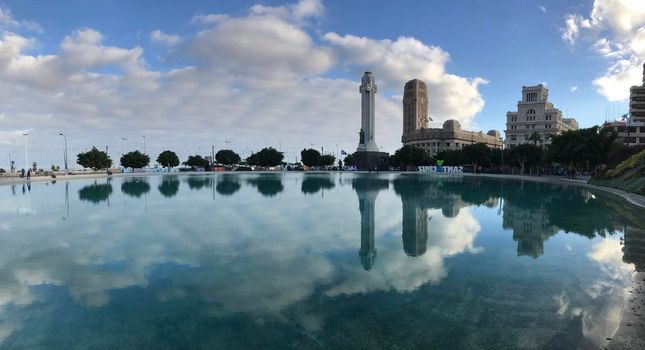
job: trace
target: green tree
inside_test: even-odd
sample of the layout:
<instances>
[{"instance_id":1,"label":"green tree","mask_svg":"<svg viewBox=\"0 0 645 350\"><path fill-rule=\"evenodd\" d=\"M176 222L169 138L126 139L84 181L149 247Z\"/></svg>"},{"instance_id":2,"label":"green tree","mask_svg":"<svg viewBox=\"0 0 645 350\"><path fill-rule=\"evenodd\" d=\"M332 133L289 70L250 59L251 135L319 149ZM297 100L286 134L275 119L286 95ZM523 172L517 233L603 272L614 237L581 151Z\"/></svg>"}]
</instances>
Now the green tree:
<instances>
[{"instance_id":1,"label":"green tree","mask_svg":"<svg viewBox=\"0 0 645 350\"><path fill-rule=\"evenodd\" d=\"M257 165L264 167L273 167L282 164L284 157L283 153L271 147L263 149L257 153Z\"/></svg>"},{"instance_id":2,"label":"green tree","mask_svg":"<svg viewBox=\"0 0 645 350\"><path fill-rule=\"evenodd\" d=\"M616 142L617 135L612 130L606 129L601 129L597 126L594 127L568 131L562 133L551 138L551 143L548 148L547 159L570 167L574 170L585 169L591 170L601 164L608 162L611 155L616 151L619 146Z\"/></svg>"},{"instance_id":3,"label":"green tree","mask_svg":"<svg viewBox=\"0 0 645 350\"><path fill-rule=\"evenodd\" d=\"M541 136L538 132L534 132L526 139L533 142L533 145L537 145L539 142L541 144L543 140Z\"/></svg>"},{"instance_id":4,"label":"green tree","mask_svg":"<svg viewBox=\"0 0 645 350\"><path fill-rule=\"evenodd\" d=\"M240 156L236 153L234 151L227 149L223 149L225 150L220 150L216 153L215 158L218 163L223 164L229 166L234 164L238 164L241 160Z\"/></svg>"},{"instance_id":5,"label":"green tree","mask_svg":"<svg viewBox=\"0 0 645 350\"><path fill-rule=\"evenodd\" d=\"M201 156L200 155L196 155L192 156L192 155L188 157L188 158L183 164L187 166L194 168L192 169L199 168L205 168L209 165L207 160Z\"/></svg>"},{"instance_id":6,"label":"green tree","mask_svg":"<svg viewBox=\"0 0 645 350\"><path fill-rule=\"evenodd\" d=\"M258 154L257 153L253 153L248 157L246 158L246 162L250 165L254 166L258 166L259 164Z\"/></svg>"},{"instance_id":7,"label":"green tree","mask_svg":"<svg viewBox=\"0 0 645 350\"><path fill-rule=\"evenodd\" d=\"M86 152L82 152L77 155L77 163L85 168L90 168L96 171L100 169L108 168L112 165L112 161L106 152L100 151L94 146L90 151Z\"/></svg>"},{"instance_id":8,"label":"green tree","mask_svg":"<svg viewBox=\"0 0 645 350\"><path fill-rule=\"evenodd\" d=\"M353 154L349 154L344 158L343 162L345 166L351 166L355 165L354 162Z\"/></svg>"},{"instance_id":9,"label":"green tree","mask_svg":"<svg viewBox=\"0 0 645 350\"><path fill-rule=\"evenodd\" d=\"M514 163L520 166L521 174L524 174L527 167L531 167L535 166L540 165L542 158L543 152L541 148L535 145L529 144L521 144L512 148L509 155L511 163Z\"/></svg>"},{"instance_id":10,"label":"green tree","mask_svg":"<svg viewBox=\"0 0 645 350\"><path fill-rule=\"evenodd\" d=\"M427 153L423 149L410 145L406 145L396 151L392 157L390 157L390 161L393 161L393 165L403 167L414 166L418 166L423 164L428 161L429 157Z\"/></svg>"},{"instance_id":11,"label":"green tree","mask_svg":"<svg viewBox=\"0 0 645 350\"><path fill-rule=\"evenodd\" d=\"M6 170L4 168L0 168L0 174L2 174L6 173Z\"/></svg>"},{"instance_id":12,"label":"green tree","mask_svg":"<svg viewBox=\"0 0 645 350\"><path fill-rule=\"evenodd\" d=\"M138 150L129 152L123 155L120 159L120 163L122 167L129 168L144 168L149 164L150 160L149 156L140 152Z\"/></svg>"},{"instance_id":13,"label":"green tree","mask_svg":"<svg viewBox=\"0 0 645 350\"><path fill-rule=\"evenodd\" d=\"M436 160L443 160L445 165L452 166L456 166L461 165L467 163L465 160L464 155L462 150L445 150L438 153L434 158Z\"/></svg>"},{"instance_id":14,"label":"green tree","mask_svg":"<svg viewBox=\"0 0 645 350\"><path fill-rule=\"evenodd\" d=\"M335 156L334 156L330 154L328 154L320 156L319 161L319 165L322 166L330 166L334 165L335 160Z\"/></svg>"},{"instance_id":15,"label":"green tree","mask_svg":"<svg viewBox=\"0 0 645 350\"><path fill-rule=\"evenodd\" d=\"M321 165L320 162L321 153L314 149L309 148L311 149L303 149L301 152L301 160L303 164L309 167Z\"/></svg>"},{"instance_id":16,"label":"green tree","mask_svg":"<svg viewBox=\"0 0 645 350\"><path fill-rule=\"evenodd\" d=\"M462 148L463 156L465 161L470 163L474 165L489 165L491 161L491 150L486 144L482 143L474 143L476 144L467 145Z\"/></svg>"},{"instance_id":17,"label":"green tree","mask_svg":"<svg viewBox=\"0 0 645 350\"><path fill-rule=\"evenodd\" d=\"M177 167L180 163L179 158L175 152L169 150L165 150L158 155L157 162L161 165L169 169L172 167Z\"/></svg>"}]
</instances>

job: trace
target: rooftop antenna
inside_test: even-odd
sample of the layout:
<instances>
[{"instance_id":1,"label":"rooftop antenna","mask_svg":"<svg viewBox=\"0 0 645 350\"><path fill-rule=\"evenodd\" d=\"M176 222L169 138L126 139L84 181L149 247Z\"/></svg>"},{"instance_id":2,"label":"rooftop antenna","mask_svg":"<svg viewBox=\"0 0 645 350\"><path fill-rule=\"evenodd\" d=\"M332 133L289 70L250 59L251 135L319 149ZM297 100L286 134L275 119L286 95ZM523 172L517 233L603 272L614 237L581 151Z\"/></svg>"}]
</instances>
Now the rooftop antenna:
<instances>
[{"instance_id":1,"label":"rooftop antenna","mask_svg":"<svg viewBox=\"0 0 645 350\"><path fill-rule=\"evenodd\" d=\"M606 109L605 110L605 122L607 122L607 118Z\"/></svg>"}]
</instances>

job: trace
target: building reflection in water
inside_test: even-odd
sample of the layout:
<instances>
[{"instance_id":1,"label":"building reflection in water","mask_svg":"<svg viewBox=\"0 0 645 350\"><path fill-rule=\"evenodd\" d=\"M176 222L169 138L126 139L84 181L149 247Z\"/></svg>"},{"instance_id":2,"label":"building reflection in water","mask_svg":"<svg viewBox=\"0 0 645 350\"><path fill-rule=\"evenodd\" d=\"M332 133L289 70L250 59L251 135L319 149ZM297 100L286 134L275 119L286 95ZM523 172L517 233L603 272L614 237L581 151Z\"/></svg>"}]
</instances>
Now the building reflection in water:
<instances>
[{"instance_id":1,"label":"building reflection in water","mask_svg":"<svg viewBox=\"0 0 645 350\"><path fill-rule=\"evenodd\" d=\"M639 227L631 225L626 225L624 231L623 262L634 264L636 271L641 272L645 271L645 227Z\"/></svg>"},{"instance_id":2,"label":"building reflection in water","mask_svg":"<svg viewBox=\"0 0 645 350\"><path fill-rule=\"evenodd\" d=\"M402 230L403 250L408 255L414 257L423 255L427 251L428 230L429 218L427 210L414 201L402 201Z\"/></svg>"},{"instance_id":3,"label":"building reflection in water","mask_svg":"<svg viewBox=\"0 0 645 350\"><path fill-rule=\"evenodd\" d=\"M513 235L513 240L517 242L517 256L529 256L536 258L544 254L544 242L559 231L558 227L550 224L546 209L542 205L532 208L524 208L517 206L512 202L507 201L504 205L503 214L503 228L508 229L512 229Z\"/></svg>"},{"instance_id":4,"label":"building reflection in water","mask_svg":"<svg viewBox=\"0 0 645 350\"><path fill-rule=\"evenodd\" d=\"M361 246L359 252L361 263L365 270L370 270L374 264L376 259L375 234L375 201L377 196L380 191L389 188L389 180L368 175L362 176L359 175L352 179L352 188L355 190L359 200L359 208L361 219Z\"/></svg>"},{"instance_id":5,"label":"building reflection in water","mask_svg":"<svg viewBox=\"0 0 645 350\"><path fill-rule=\"evenodd\" d=\"M393 180L394 192L401 197L402 205L402 235L403 249L406 255L416 257L423 255L427 249L429 232L432 232L431 218L428 214L428 209L441 209L443 217L453 218L457 216L461 208L472 205L462 199L461 195L465 188L461 178L436 178L428 176L414 176L402 175Z\"/></svg>"}]
</instances>

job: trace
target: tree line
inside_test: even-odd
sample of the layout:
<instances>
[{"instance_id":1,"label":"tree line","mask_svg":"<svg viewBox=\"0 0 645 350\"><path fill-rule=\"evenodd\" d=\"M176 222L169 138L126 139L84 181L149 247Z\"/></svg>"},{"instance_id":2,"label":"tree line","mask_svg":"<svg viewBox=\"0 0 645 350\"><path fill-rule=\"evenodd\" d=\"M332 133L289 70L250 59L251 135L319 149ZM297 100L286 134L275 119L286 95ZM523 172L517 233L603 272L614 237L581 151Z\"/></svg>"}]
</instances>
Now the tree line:
<instances>
[{"instance_id":1,"label":"tree line","mask_svg":"<svg viewBox=\"0 0 645 350\"><path fill-rule=\"evenodd\" d=\"M460 149L442 151L432 156L420 148L409 145L404 146L389 157L389 166L404 170L423 165L435 165L438 160L442 160L444 165L450 166L467 165L477 166L493 172L501 172L511 167L522 174L540 173L545 166L558 162L566 171L587 171L592 172L602 165L611 163L618 158L631 155L623 144L617 141L617 135L614 131L595 127L564 132L550 137L550 143L544 144L539 134L535 133L527 139L532 143L522 144L503 150L490 148L482 143L467 145ZM229 166L237 164L250 166L273 167L284 164L284 154L271 146L250 154L244 161L237 153L229 149L219 150L215 155L215 163L225 166ZM79 165L96 170L109 168L113 163L108 154L93 147L90 151L79 153L76 160ZM322 154L317 150L310 148L300 151L301 163L309 167L329 167L335 164L336 158L329 154ZM125 153L120 159L120 165L127 168L143 168L149 165L151 157L138 151ZM168 168L179 166L180 161L176 153L166 149L157 156L157 163ZM182 164L193 169L210 167L209 162L200 155L190 155ZM342 161L338 161L338 167L355 165L353 154L349 154Z\"/></svg>"},{"instance_id":2,"label":"tree line","mask_svg":"<svg viewBox=\"0 0 645 350\"><path fill-rule=\"evenodd\" d=\"M402 168L416 167L422 165L435 165L437 160L443 160L443 164L451 166L462 165L472 165L499 172L506 168L511 167L517 169L521 174L530 173L540 173L545 166L557 163L567 171L573 172L582 171L593 172L602 165L610 162L617 154L624 153L626 146L622 143L617 141L617 134L613 131L594 126L594 127L568 131L550 137L550 143L543 144L540 135L535 133L528 138L531 143L522 144L506 149L493 149L482 143L467 145L460 149L440 151L433 157L420 148L408 145L401 148L391 155L389 161L390 166Z\"/></svg>"},{"instance_id":3,"label":"tree line","mask_svg":"<svg viewBox=\"0 0 645 350\"><path fill-rule=\"evenodd\" d=\"M219 150L215 155L215 163L220 165L229 166L237 164L244 164L253 166L270 167L274 167L283 164L284 158L283 153L271 147L269 147L253 153L242 162L241 156L229 149ZM106 152L93 147L90 151L82 152L77 155L77 163L85 168L89 168L95 171L103 169L109 168L113 165L113 161ZM150 156L137 150L122 155L120 159L120 166L127 168L146 168L150 163ZM165 150L157 156L157 163L163 167L168 168L176 167L180 165L180 160L176 153L170 150ZM182 164L193 169L210 167L209 161L200 155L190 155Z\"/></svg>"}]
</instances>

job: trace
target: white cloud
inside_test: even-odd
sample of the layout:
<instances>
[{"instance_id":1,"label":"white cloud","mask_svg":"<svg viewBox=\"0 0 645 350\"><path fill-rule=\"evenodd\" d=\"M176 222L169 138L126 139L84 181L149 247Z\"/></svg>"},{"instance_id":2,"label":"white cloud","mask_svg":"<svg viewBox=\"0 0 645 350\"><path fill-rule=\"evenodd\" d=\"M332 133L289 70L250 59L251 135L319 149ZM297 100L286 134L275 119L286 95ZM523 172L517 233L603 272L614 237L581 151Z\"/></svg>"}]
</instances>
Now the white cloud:
<instances>
[{"instance_id":1,"label":"white cloud","mask_svg":"<svg viewBox=\"0 0 645 350\"><path fill-rule=\"evenodd\" d=\"M602 36L591 45L591 50L609 61L609 67L605 73L592 82L599 93L611 101L618 101L628 99L630 86L639 84L642 64L645 57L645 2L638 0L595 0L590 15L586 18L579 14L571 14L566 16L562 37L564 41L573 45L581 34L591 37Z\"/></svg>"},{"instance_id":2,"label":"white cloud","mask_svg":"<svg viewBox=\"0 0 645 350\"><path fill-rule=\"evenodd\" d=\"M165 33L160 30L155 30L150 33L150 38L152 42L166 46L174 46L181 42L181 37L177 35L167 34Z\"/></svg>"},{"instance_id":3,"label":"white cloud","mask_svg":"<svg viewBox=\"0 0 645 350\"><path fill-rule=\"evenodd\" d=\"M193 24L200 25L210 25L217 24L222 21L228 19L229 17L228 15L220 14L211 14L207 15L199 15L195 16L191 19L191 23Z\"/></svg>"},{"instance_id":4,"label":"white cloud","mask_svg":"<svg viewBox=\"0 0 645 350\"><path fill-rule=\"evenodd\" d=\"M414 38L408 37L401 37L396 40L379 40L351 35L342 36L333 32L325 34L323 38L335 48L341 64L350 68L359 76L363 70L370 70L375 73L378 85L400 92L407 80L417 78L425 81L428 86L429 104L429 113L435 121L442 121L448 119L458 119L466 128L472 124L472 118L484 107L484 101L477 89L479 85L488 83L483 79L478 77L470 79L457 76L446 72L446 66L449 60L449 54L439 47L429 46Z\"/></svg>"},{"instance_id":5,"label":"white cloud","mask_svg":"<svg viewBox=\"0 0 645 350\"><path fill-rule=\"evenodd\" d=\"M578 38L581 28L591 28L591 22L579 15L567 15L565 18L565 22L566 28L561 29L562 33L561 38L566 42L572 45L575 43Z\"/></svg>"},{"instance_id":6,"label":"white cloud","mask_svg":"<svg viewBox=\"0 0 645 350\"><path fill-rule=\"evenodd\" d=\"M255 77L277 79L291 79L305 76L313 76L326 72L333 65L333 58L329 49L316 46L312 38L305 31L277 16L271 15L253 15L246 17L228 19L221 22L213 29L202 31L188 44L190 52L205 65L212 65L216 68L225 70L234 74Z\"/></svg>"},{"instance_id":7,"label":"white cloud","mask_svg":"<svg viewBox=\"0 0 645 350\"><path fill-rule=\"evenodd\" d=\"M300 0L298 2L284 6L279 6L275 7L258 4L251 6L250 11L251 15L256 15L277 17L282 19L302 25L306 23L307 20L314 18L319 18L323 16L325 11L324 5L322 4L321 0Z\"/></svg>"},{"instance_id":8,"label":"white cloud","mask_svg":"<svg viewBox=\"0 0 645 350\"><path fill-rule=\"evenodd\" d=\"M569 89L570 92L573 92L577 91L578 87L579 86L570 86Z\"/></svg>"},{"instance_id":9,"label":"white cloud","mask_svg":"<svg viewBox=\"0 0 645 350\"><path fill-rule=\"evenodd\" d=\"M8 8L3 5L0 5L0 29L6 28L9 29L24 29L38 33L42 33L43 31L42 27L38 23L31 21L19 21L13 18L12 12Z\"/></svg>"},{"instance_id":10,"label":"white cloud","mask_svg":"<svg viewBox=\"0 0 645 350\"><path fill-rule=\"evenodd\" d=\"M604 75L594 80L593 83L599 93L604 96L610 101L621 101L629 98L629 88L634 85L638 85L642 77L643 72L638 60L634 58L632 59L621 59L611 66Z\"/></svg>"},{"instance_id":11,"label":"white cloud","mask_svg":"<svg viewBox=\"0 0 645 350\"><path fill-rule=\"evenodd\" d=\"M546 13L547 11L546 7L541 5L539 7L538 5L538 9L543 13Z\"/></svg>"},{"instance_id":12,"label":"white cloud","mask_svg":"<svg viewBox=\"0 0 645 350\"><path fill-rule=\"evenodd\" d=\"M38 127L33 139L34 156L39 163L60 163L60 130L69 135L71 154L95 146L108 145L115 160L122 145L119 137L146 134L148 138L147 148L153 155L165 148L175 149L183 159L190 153L209 153L215 132L233 140L232 147L244 156L261 147L281 142L291 161L303 145L314 144L331 150L337 143L340 149L353 150L357 146L360 109L359 80L364 70L372 70L382 90L377 96L377 143L390 153L400 147L401 112L400 94L405 81L414 78L422 79L428 83L431 115L438 122L455 117L467 128L485 103L477 88L487 82L479 77L467 78L447 72L450 55L440 47L429 45L410 37L387 40L329 33L319 38L306 29L326 11L319 1L302 1L294 4L275 7L255 5L244 16L210 15L193 17L192 23L205 25L197 33L180 37L164 33L161 28L150 34L150 39L173 45L172 56L194 63L163 72L152 69L146 61L141 47L120 47L112 45L103 33L91 28L78 29L62 39L57 51L34 55L28 50L39 45L36 39L8 31L0 35L0 99L3 103L3 131ZM8 139L0 152L22 153L20 140ZM352 79L326 77L331 72L342 72L353 71ZM180 140L191 139L188 145Z\"/></svg>"}]
</instances>

